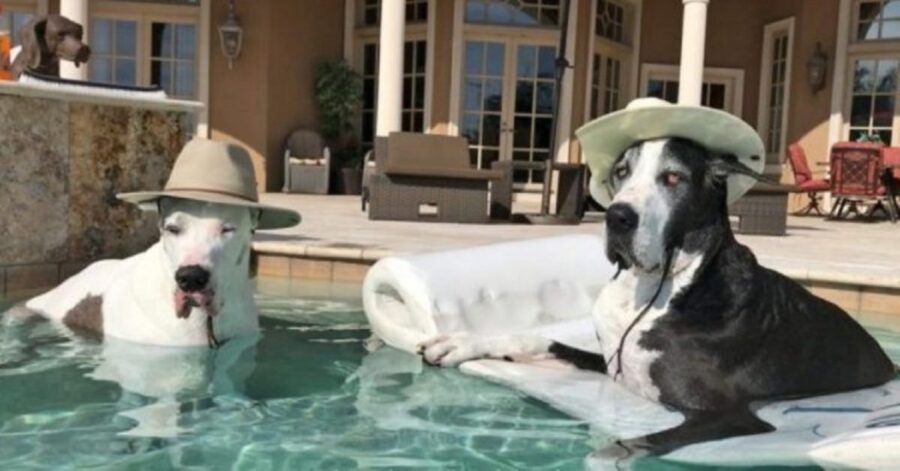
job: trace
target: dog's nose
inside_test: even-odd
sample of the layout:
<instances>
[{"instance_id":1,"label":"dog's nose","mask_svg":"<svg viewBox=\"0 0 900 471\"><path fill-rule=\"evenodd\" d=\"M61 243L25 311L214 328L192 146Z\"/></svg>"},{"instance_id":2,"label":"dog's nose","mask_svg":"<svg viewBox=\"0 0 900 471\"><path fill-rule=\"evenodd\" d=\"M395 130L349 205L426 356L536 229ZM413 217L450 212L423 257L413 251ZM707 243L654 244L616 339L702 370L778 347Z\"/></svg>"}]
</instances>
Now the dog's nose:
<instances>
[{"instance_id":1,"label":"dog's nose","mask_svg":"<svg viewBox=\"0 0 900 471\"><path fill-rule=\"evenodd\" d=\"M210 278L209 271L197 265L179 267L175 274L175 278L178 286L183 292L195 292L206 288Z\"/></svg>"},{"instance_id":2,"label":"dog's nose","mask_svg":"<svg viewBox=\"0 0 900 471\"><path fill-rule=\"evenodd\" d=\"M621 235L630 233L637 227L639 218L638 214L634 211L630 205L620 203L611 205L607 210L606 217L607 228L613 233Z\"/></svg>"}]
</instances>

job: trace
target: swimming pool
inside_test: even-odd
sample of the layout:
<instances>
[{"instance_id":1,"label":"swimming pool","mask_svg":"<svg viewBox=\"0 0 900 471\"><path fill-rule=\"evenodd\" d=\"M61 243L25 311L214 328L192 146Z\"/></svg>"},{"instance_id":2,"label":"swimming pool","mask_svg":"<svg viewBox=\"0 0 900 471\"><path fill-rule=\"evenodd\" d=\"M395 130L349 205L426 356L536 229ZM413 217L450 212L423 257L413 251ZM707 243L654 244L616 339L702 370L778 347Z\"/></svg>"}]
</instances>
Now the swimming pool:
<instances>
[{"instance_id":1,"label":"swimming pool","mask_svg":"<svg viewBox=\"0 0 900 471\"><path fill-rule=\"evenodd\" d=\"M586 455L612 438L595 434L585 425L513 390L447 369L423 367L417 357L386 348L371 353L365 348L369 333L358 299L337 294L334 287L322 286L320 292L306 285L302 291L261 289L262 335L259 342L230 342L221 349L161 349L109 343L103 345L68 337L44 322L0 330L0 469L80 467L95 466L218 469L338 469L385 467L491 469L582 469ZM894 360L900 360L900 335L893 331L873 329Z\"/></svg>"}]
</instances>

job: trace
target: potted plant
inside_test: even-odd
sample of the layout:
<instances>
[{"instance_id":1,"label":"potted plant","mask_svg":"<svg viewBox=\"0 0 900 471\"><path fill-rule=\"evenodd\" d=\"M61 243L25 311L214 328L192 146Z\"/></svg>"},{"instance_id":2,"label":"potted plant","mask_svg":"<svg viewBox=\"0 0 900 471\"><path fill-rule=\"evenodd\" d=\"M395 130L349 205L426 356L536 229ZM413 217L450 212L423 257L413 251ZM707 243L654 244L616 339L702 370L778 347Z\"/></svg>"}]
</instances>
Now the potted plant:
<instances>
[{"instance_id":1,"label":"potted plant","mask_svg":"<svg viewBox=\"0 0 900 471\"><path fill-rule=\"evenodd\" d=\"M362 170L362 156L354 132L353 121L357 114L361 103L362 93L362 78L343 60L332 60L320 63L316 70L315 95L319 110L320 131L333 150L333 156L336 170L334 178L336 192L344 194L359 194L361 190Z\"/></svg>"},{"instance_id":2,"label":"potted plant","mask_svg":"<svg viewBox=\"0 0 900 471\"><path fill-rule=\"evenodd\" d=\"M361 194L362 187L363 165L363 156L362 151L356 143L353 143L341 150L336 152L334 156L334 161L338 170L334 181L336 192L340 194L353 195L357 195Z\"/></svg>"}]
</instances>

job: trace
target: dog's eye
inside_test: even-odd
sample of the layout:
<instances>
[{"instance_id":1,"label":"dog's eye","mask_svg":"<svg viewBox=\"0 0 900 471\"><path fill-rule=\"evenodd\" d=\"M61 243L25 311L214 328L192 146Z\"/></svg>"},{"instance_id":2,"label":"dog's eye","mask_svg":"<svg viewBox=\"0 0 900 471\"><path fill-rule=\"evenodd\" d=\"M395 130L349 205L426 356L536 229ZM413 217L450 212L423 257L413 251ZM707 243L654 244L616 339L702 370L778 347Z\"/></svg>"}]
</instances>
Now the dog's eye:
<instances>
[{"instance_id":1,"label":"dog's eye","mask_svg":"<svg viewBox=\"0 0 900 471\"><path fill-rule=\"evenodd\" d=\"M622 180L628 177L630 173L630 169L628 165L623 165L618 167L614 170L614 174L617 180Z\"/></svg>"},{"instance_id":2,"label":"dog's eye","mask_svg":"<svg viewBox=\"0 0 900 471\"><path fill-rule=\"evenodd\" d=\"M221 230L222 235L227 235L231 234L236 231L234 226L223 226Z\"/></svg>"},{"instance_id":3,"label":"dog's eye","mask_svg":"<svg viewBox=\"0 0 900 471\"><path fill-rule=\"evenodd\" d=\"M672 187L676 186L681 183L682 179L682 175L674 172L666 172L662 174L662 181L664 185L668 187Z\"/></svg>"},{"instance_id":4,"label":"dog's eye","mask_svg":"<svg viewBox=\"0 0 900 471\"><path fill-rule=\"evenodd\" d=\"M176 225L172 224L168 224L164 226L164 231L172 235L176 236L180 234L181 232L181 228Z\"/></svg>"}]
</instances>

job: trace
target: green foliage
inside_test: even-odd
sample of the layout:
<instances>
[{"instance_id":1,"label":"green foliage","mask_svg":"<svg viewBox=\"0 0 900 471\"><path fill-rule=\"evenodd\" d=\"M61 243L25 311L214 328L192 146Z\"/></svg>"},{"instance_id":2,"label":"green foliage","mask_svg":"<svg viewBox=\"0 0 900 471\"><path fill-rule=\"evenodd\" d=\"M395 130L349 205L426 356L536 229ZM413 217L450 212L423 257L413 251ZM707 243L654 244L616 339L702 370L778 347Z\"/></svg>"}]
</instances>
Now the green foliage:
<instances>
[{"instance_id":1,"label":"green foliage","mask_svg":"<svg viewBox=\"0 0 900 471\"><path fill-rule=\"evenodd\" d=\"M353 120L361 104L362 92L362 81L360 75L353 70L344 60L333 60L319 64L316 69L315 94L320 114L319 118L321 134L328 140L342 140L345 136L353 131Z\"/></svg>"},{"instance_id":2,"label":"green foliage","mask_svg":"<svg viewBox=\"0 0 900 471\"><path fill-rule=\"evenodd\" d=\"M336 150L333 154L334 159L338 166L342 168L362 168L364 155L360 146L356 143L352 143L345 147L346 148Z\"/></svg>"},{"instance_id":3,"label":"green foliage","mask_svg":"<svg viewBox=\"0 0 900 471\"><path fill-rule=\"evenodd\" d=\"M860 136L856 142L871 143L876 143L880 144L884 142L882 142L880 134L872 132L874 133L865 133Z\"/></svg>"}]
</instances>

